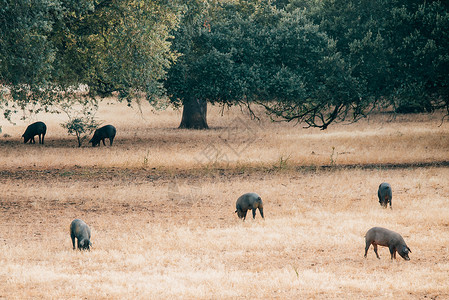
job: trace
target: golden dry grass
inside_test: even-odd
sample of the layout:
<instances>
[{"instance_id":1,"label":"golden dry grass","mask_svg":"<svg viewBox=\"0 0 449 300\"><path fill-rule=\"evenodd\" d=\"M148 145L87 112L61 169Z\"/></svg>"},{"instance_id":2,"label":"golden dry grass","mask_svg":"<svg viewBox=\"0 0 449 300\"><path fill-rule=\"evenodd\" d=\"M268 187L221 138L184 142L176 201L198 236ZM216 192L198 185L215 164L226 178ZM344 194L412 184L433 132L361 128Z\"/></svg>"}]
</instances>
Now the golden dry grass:
<instances>
[{"instance_id":1,"label":"golden dry grass","mask_svg":"<svg viewBox=\"0 0 449 300\"><path fill-rule=\"evenodd\" d=\"M97 117L118 127L116 142L113 147L77 148L73 137L68 137L59 125L63 116L41 115L36 118L46 122L49 129L45 145L23 145L20 139L26 124L17 121L17 127L2 122L3 131L12 137L0 137L0 213L0 298L17 299L41 298L138 299L172 298L197 299L236 298L278 298L409 299L449 297L449 185L448 123L439 127L441 115L398 116L395 120L380 114L356 124L334 126L325 132L284 123L272 123L264 117L261 122L252 121L237 109L226 111L221 117L217 108L211 108L209 124L213 129L208 131L176 130L181 114L174 110L152 113L150 107L142 105L143 115L120 104L103 104ZM378 261L371 247L364 260L364 233L373 226L383 226L401 233L411 250L411 261L390 261L388 249L380 247ZM264 201L266 219L240 221L234 213L236 198L249 190L259 193ZM89 252L72 251L68 228L73 218L81 218L91 226L94 249ZM393 186L393 209L381 209L377 199L377 187L384 180ZM336 165L328 169L321 165Z\"/></svg>"},{"instance_id":2,"label":"golden dry grass","mask_svg":"<svg viewBox=\"0 0 449 300\"><path fill-rule=\"evenodd\" d=\"M54 168L74 166L135 168L144 166L189 169L196 168L209 164L220 164L228 168L245 165L254 166L271 166L285 160L292 165L330 165L332 153L335 164L359 164L431 162L447 160L449 156L447 152L449 141L447 137L449 127L447 122L438 127L441 121L442 114L426 115L398 116L395 121L388 115L378 115L351 125L343 124L332 126L326 131L315 129L304 129L299 125L284 123L273 123L266 117L260 121L252 120L236 108L226 111L222 117L218 108L212 106L209 121L212 130L206 131L177 130L181 117L181 112L171 109L154 113L149 105L142 105L142 113L137 109L130 109L124 104L104 104L97 115L106 124L111 123L117 127L116 147L99 150L90 148L85 141L85 148L78 149L75 137L70 137L59 124L65 120L63 115L41 115L32 120L44 120L48 128L45 147L23 146L20 137L28 124L18 120L15 127L4 121L0 122L4 132L12 137L2 139L2 155L5 155L4 167L11 168L23 167Z\"/></svg>"}]
</instances>

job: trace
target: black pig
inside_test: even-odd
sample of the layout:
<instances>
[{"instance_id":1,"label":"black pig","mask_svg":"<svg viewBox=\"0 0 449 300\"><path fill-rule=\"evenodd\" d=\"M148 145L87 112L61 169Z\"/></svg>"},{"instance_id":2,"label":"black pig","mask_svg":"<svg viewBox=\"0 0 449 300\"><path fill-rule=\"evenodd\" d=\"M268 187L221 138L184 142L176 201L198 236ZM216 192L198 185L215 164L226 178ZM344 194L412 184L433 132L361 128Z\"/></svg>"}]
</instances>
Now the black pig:
<instances>
[{"instance_id":1,"label":"black pig","mask_svg":"<svg viewBox=\"0 0 449 300\"><path fill-rule=\"evenodd\" d=\"M392 207L392 190L390 184L389 184L385 182L379 185L378 192L378 196L380 205L386 208L389 202L390 206L390 210Z\"/></svg>"},{"instance_id":2,"label":"black pig","mask_svg":"<svg viewBox=\"0 0 449 300\"><path fill-rule=\"evenodd\" d=\"M38 135L39 137L39 144L44 144L44 137L46 133L47 128L45 124L45 123L39 121L29 125L22 136L24 139L24 143L28 143L26 142L30 141L30 143L35 144L35 141L34 136ZM42 139L41 137L42 134Z\"/></svg>"},{"instance_id":3,"label":"black pig","mask_svg":"<svg viewBox=\"0 0 449 300\"><path fill-rule=\"evenodd\" d=\"M116 134L116 129L114 126L110 125L106 125L96 130L95 131L93 136L89 143L92 143L92 147L94 147L98 145L100 145L100 141L102 141L104 145L105 146L106 146L105 141L106 138L109 138L111 147Z\"/></svg>"}]
</instances>

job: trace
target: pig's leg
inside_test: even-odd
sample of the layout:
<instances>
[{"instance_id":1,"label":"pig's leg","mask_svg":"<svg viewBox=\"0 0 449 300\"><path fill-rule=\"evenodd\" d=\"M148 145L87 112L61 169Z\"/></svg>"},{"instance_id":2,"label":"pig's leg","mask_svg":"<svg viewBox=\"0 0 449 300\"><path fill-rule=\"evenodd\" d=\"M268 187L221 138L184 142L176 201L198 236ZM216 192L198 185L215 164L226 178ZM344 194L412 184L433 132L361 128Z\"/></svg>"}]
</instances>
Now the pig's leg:
<instances>
[{"instance_id":1,"label":"pig's leg","mask_svg":"<svg viewBox=\"0 0 449 300\"><path fill-rule=\"evenodd\" d=\"M367 253L369 248L371 244L371 243L367 241L366 244L364 257L366 258L367 257Z\"/></svg>"},{"instance_id":2,"label":"pig's leg","mask_svg":"<svg viewBox=\"0 0 449 300\"><path fill-rule=\"evenodd\" d=\"M373 244L374 251L376 255L376 256L379 260L380 258L378 254L377 248L377 244Z\"/></svg>"},{"instance_id":3,"label":"pig's leg","mask_svg":"<svg viewBox=\"0 0 449 300\"><path fill-rule=\"evenodd\" d=\"M393 260L393 258L396 259L396 248L395 250L394 246L390 245L392 246L389 246L389 248L391 256L391 260Z\"/></svg>"}]
</instances>

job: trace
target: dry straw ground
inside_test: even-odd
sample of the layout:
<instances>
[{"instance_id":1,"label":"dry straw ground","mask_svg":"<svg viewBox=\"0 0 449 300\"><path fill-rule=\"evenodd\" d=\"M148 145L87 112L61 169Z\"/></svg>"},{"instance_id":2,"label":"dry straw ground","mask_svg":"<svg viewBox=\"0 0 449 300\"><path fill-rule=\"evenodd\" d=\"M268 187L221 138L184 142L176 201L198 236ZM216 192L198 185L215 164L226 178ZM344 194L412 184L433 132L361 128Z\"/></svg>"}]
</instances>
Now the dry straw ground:
<instances>
[{"instance_id":1,"label":"dry straw ground","mask_svg":"<svg viewBox=\"0 0 449 300\"><path fill-rule=\"evenodd\" d=\"M104 101L98 114L99 119L117 126L117 136L113 147L76 147L76 139L67 136L60 126L63 116L41 114L35 118L47 122L48 132L45 145L23 145L20 137L27 124L16 119L16 127L2 121L0 144L0 298L17 299L37 298L60 299L112 299L131 298L144 299L291 298L395 299L449 298L449 151L449 123L440 126L442 114L392 117L380 114L355 124L333 126L325 132L285 123L272 123L265 117L255 122L237 108L220 114L219 109L212 107L209 118L210 131L176 130L181 112L170 110L154 112L144 104L141 112L110 101ZM412 251L410 261L390 261L388 249L379 248L381 260L377 259L371 247L364 260L364 233L373 226L383 226L401 233ZM250 191L259 193L264 201L265 221L259 215L242 223L234 213L236 197ZM91 225L94 249L89 252L72 251L68 228L73 218L81 218ZM381 209L376 194L378 185L384 181L391 183L393 190L393 209Z\"/></svg>"}]
</instances>

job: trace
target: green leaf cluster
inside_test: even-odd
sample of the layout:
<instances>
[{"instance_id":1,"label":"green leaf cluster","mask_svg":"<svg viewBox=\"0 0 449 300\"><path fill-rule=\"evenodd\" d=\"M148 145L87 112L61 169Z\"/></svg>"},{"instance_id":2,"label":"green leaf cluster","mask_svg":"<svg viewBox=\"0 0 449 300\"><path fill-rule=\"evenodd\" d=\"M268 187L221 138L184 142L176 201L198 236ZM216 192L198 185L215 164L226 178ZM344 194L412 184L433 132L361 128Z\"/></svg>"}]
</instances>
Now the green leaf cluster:
<instances>
[{"instance_id":1,"label":"green leaf cluster","mask_svg":"<svg viewBox=\"0 0 449 300\"><path fill-rule=\"evenodd\" d=\"M199 99L226 105L260 102L274 115L283 119L303 121L309 125L325 128L335 119L342 118L350 111L354 114L358 114L363 110L359 106L360 97L356 80L350 75L350 70L336 47L336 43L311 22L304 11L298 9L291 11L279 10L268 1L217 2L212 10L204 4L201 14L195 13L196 18L183 19L173 43L175 50L182 54L175 66L170 69L166 83L167 91L172 102L178 105L190 99Z\"/></svg>"},{"instance_id":2,"label":"green leaf cluster","mask_svg":"<svg viewBox=\"0 0 449 300\"><path fill-rule=\"evenodd\" d=\"M176 60L177 54L170 50L170 33L177 25L179 11L177 6L169 1L147 0L76 0L1 0L0 11L0 82L2 89L0 96L0 108L4 111L7 118L18 109L37 107L48 109L71 94L91 98L115 95L130 102L134 99L144 96L150 99L163 93L161 82L171 64Z\"/></svg>"},{"instance_id":3,"label":"green leaf cluster","mask_svg":"<svg viewBox=\"0 0 449 300\"><path fill-rule=\"evenodd\" d=\"M398 112L429 112L435 109L449 108L448 82L449 12L449 5L447 1L364 0L325 0L317 2L315 7L307 11L308 16L320 29L337 42L337 51L343 56L351 71L351 75L358 80L363 101L369 101L374 104L380 103L392 107ZM295 9L293 0L288 9Z\"/></svg>"}]
</instances>

